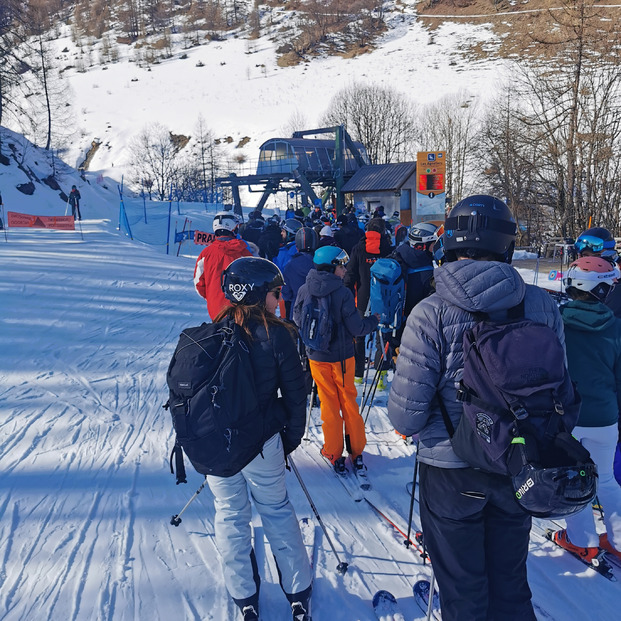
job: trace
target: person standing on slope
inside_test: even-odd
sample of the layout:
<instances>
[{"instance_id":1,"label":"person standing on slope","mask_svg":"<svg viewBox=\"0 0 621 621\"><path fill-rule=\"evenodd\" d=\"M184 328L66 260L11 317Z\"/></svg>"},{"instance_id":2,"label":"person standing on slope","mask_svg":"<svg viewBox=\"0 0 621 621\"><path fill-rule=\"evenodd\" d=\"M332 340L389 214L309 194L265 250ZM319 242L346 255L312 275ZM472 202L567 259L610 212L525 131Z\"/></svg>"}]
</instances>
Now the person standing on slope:
<instances>
[{"instance_id":1,"label":"person standing on slope","mask_svg":"<svg viewBox=\"0 0 621 621\"><path fill-rule=\"evenodd\" d=\"M616 449L619 412L621 405L621 321L604 303L620 277L619 269L603 258L595 256L584 256L571 264L563 281L571 301L560 309L565 329L566 348L569 373L583 399L578 422L572 433L590 453L598 472L598 499L603 508L603 516L606 532L598 536L591 507L566 518L566 529L555 532L554 539L560 546L590 561L603 549L609 554L621 559L621 490L614 477L613 464Z\"/></svg>"},{"instance_id":2,"label":"person standing on slope","mask_svg":"<svg viewBox=\"0 0 621 621\"><path fill-rule=\"evenodd\" d=\"M526 567L531 518L517 503L510 477L487 473L470 467L454 453L443 419L440 404L441 399L456 429L464 409L457 399L456 386L463 373L463 334L477 323L476 312L505 319L508 310L523 302L525 318L550 326L564 344L562 320L555 303L544 290L526 283L510 264L515 245L516 223L508 207L500 199L485 195L475 195L460 201L450 213L445 223L444 246L446 261L434 272L435 292L417 304L407 319L388 402L388 416L397 431L407 436L419 434L420 515L425 541L439 586L443 621L535 621Z\"/></svg>"},{"instance_id":3,"label":"person standing on slope","mask_svg":"<svg viewBox=\"0 0 621 621\"><path fill-rule=\"evenodd\" d=\"M362 455L366 442L364 422L359 412L354 378L353 337L367 335L378 327L378 315L362 318L357 312L352 294L344 285L342 280L346 271L345 266L349 260L348 254L337 246L324 246L316 250L313 258L314 268L309 271L305 283L300 287L293 309L293 320L304 333L305 309L315 298L327 298L330 332L325 336L328 342L326 351L313 350L307 343L306 350L310 362L311 374L316 383L321 406L322 427L324 438L324 445L321 451L323 456L331 462L336 472L342 474L346 473L345 459L343 451L345 445L355 470L364 470ZM343 426L346 430L343 439Z\"/></svg>"},{"instance_id":4,"label":"person standing on slope","mask_svg":"<svg viewBox=\"0 0 621 621\"><path fill-rule=\"evenodd\" d=\"M198 294L206 300L208 313L212 321L230 303L222 291L221 284L222 273L231 262L238 258L252 255L249 245L245 240L238 239L236 232L239 225L234 214L229 211L216 213L213 222L213 228L215 235L215 239L207 245L199 255L196 262L194 272L194 285Z\"/></svg>"},{"instance_id":5,"label":"person standing on slope","mask_svg":"<svg viewBox=\"0 0 621 621\"><path fill-rule=\"evenodd\" d=\"M385 234L385 221L380 218L372 218L366 226L366 231L363 238L354 246L344 279L345 285L355 294L358 311L361 317L365 316L369 302L370 293L371 267L379 258L388 256L392 249L389 239ZM357 338L355 344L355 383L362 384L366 364L365 353L365 338Z\"/></svg>"},{"instance_id":6,"label":"person standing on slope","mask_svg":"<svg viewBox=\"0 0 621 621\"><path fill-rule=\"evenodd\" d=\"M293 621L311 621L308 612L312 588L312 573L296 515L288 497L285 481L285 459L300 443L305 429L306 390L300 362L294 339L294 329L275 316L284 281L280 270L267 259L244 256L231 263L222 274L222 291L229 303L215 318L215 322L233 321L244 329L249 349L264 431L264 442L251 462L240 464L237 473L229 477L206 476L207 482L214 496L216 543L222 558L222 568L227 589L242 613L244 621L256 621L259 617L259 598L260 578L253 548L250 523L252 515L251 498L259 514L277 566L280 584L291 606Z\"/></svg>"},{"instance_id":7,"label":"person standing on slope","mask_svg":"<svg viewBox=\"0 0 621 621\"><path fill-rule=\"evenodd\" d=\"M72 185L72 189L70 193L68 198L72 211L72 216L76 219L81 220L80 204L81 197L80 193L77 189L76 185Z\"/></svg>"}]
</instances>

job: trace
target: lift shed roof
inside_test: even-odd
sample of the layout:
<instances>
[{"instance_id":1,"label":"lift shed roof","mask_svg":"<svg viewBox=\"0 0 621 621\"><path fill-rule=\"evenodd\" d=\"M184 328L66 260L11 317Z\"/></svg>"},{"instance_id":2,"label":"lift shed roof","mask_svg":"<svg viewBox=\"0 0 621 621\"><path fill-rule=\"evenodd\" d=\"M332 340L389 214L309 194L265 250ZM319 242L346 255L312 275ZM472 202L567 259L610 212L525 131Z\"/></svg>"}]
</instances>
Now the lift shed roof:
<instances>
[{"instance_id":1,"label":"lift shed roof","mask_svg":"<svg viewBox=\"0 0 621 621\"><path fill-rule=\"evenodd\" d=\"M359 169L347 183L342 188L342 192L387 191L394 191L399 190L402 186L416 171L416 162L402 162L404 163L369 165L365 166Z\"/></svg>"}]
</instances>

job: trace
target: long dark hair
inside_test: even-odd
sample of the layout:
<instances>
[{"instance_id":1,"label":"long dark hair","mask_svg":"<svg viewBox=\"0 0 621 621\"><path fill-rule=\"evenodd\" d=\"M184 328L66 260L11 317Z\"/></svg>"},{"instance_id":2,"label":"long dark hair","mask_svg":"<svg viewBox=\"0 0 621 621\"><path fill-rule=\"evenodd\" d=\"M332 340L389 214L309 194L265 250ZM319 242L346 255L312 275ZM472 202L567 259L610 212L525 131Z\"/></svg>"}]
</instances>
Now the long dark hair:
<instances>
[{"instance_id":1,"label":"long dark hair","mask_svg":"<svg viewBox=\"0 0 621 621\"><path fill-rule=\"evenodd\" d=\"M253 339L250 327L253 323L263 325L269 338L269 326L283 326L290 332L291 336L295 339L297 335L295 329L292 324L286 322L267 310L263 304L246 305L240 304L236 304L225 308L214 318L214 323L230 318L243 329L249 339Z\"/></svg>"}]
</instances>

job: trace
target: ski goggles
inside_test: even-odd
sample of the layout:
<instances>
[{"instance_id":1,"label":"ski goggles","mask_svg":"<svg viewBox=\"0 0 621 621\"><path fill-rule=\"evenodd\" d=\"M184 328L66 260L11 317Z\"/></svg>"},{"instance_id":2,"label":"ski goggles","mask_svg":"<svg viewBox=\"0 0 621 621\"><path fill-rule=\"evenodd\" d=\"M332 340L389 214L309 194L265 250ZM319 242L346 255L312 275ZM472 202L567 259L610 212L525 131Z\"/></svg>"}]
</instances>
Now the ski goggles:
<instances>
[{"instance_id":1,"label":"ski goggles","mask_svg":"<svg viewBox=\"0 0 621 621\"><path fill-rule=\"evenodd\" d=\"M604 251L604 242L601 238L590 235L581 235L576 241L574 245L575 249L579 253L583 252L585 249L595 253Z\"/></svg>"},{"instance_id":2,"label":"ski goggles","mask_svg":"<svg viewBox=\"0 0 621 621\"><path fill-rule=\"evenodd\" d=\"M345 267L349 261L349 257L348 253L344 250L343 250L330 262L334 265L337 266L341 266Z\"/></svg>"}]
</instances>

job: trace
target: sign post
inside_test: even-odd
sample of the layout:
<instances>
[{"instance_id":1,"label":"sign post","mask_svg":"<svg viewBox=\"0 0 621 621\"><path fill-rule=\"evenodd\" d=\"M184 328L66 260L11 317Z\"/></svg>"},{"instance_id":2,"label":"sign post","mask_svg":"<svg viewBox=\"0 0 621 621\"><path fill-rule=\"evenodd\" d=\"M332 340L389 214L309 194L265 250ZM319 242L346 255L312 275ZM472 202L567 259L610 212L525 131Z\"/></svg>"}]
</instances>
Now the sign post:
<instances>
[{"instance_id":1,"label":"sign post","mask_svg":"<svg viewBox=\"0 0 621 621\"><path fill-rule=\"evenodd\" d=\"M427 151L417 153L417 166L416 171L417 179L416 216L417 220L439 220L444 221L445 217L446 191L445 185L446 169L446 151Z\"/></svg>"}]
</instances>

